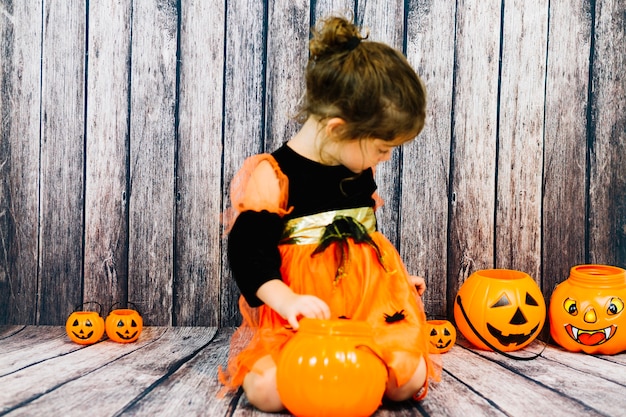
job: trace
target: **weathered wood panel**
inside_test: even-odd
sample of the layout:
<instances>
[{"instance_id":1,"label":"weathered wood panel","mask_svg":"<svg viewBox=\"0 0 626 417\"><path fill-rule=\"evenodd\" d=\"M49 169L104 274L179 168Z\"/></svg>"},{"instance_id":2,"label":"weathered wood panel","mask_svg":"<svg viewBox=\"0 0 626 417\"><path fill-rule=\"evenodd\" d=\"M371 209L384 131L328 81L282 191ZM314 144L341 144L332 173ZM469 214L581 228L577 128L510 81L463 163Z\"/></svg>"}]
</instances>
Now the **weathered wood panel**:
<instances>
[{"instance_id":1,"label":"weathered wood panel","mask_svg":"<svg viewBox=\"0 0 626 417\"><path fill-rule=\"evenodd\" d=\"M12 334L0 340L0 351L9 353L0 357L0 414L12 416L49 414L69 416L84 416L86 407L93 416L175 416L179 415L259 417L291 415L286 412L271 414L263 413L251 406L242 390L221 398L216 395L221 388L217 378L217 367L225 364L233 328L145 328L137 342L121 344L105 340L89 346L76 345L65 336L63 327L28 326L19 332L0 327L0 334ZM553 346L535 342L516 354L522 356L541 352L541 356L529 361L512 360L496 353L473 349L461 336L452 350L441 356L443 363L442 381L431 384L427 397L421 402L408 401L397 403L385 401L374 414L375 417L408 416L520 416L549 414L556 416L595 416L622 415L626 402L626 354L599 356L567 352Z\"/></svg>"},{"instance_id":2,"label":"weathered wood panel","mask_svg":"<svg viewBox=\"0 0 626 417\"><path fill-rule=\"evenodd\" d=\"M623 267L626 263L626 76L626 15L624 2L617 0L604 0L595 3L594 40L591 96L591 128L589 145L589 205L588 209L589 229L589 261L595 263L612 263L616 261Z\"/></svg>"},{"instance_id":3,"label":"weathered wood panel","mask_svg":"<svg viewBox=\"0 0 626 417\"><path fill-rule=\"evenodd\" d=\"M12 338L2 341L0 347L4 347L9 345L18 346L21 357L19 361L19 369L15 367L11 357L3 357L1 361L2 367L1 378L4 389L0 393L0 413L27 403L65 384L69 381L75 380L113 363L121 357L142 349L147 345L159 339L165 332L166 328L146 328L136 343L122 345L111 342L89 345L92 349L69 342L63 328L49 328L40 327L34 331L29 328ZM37 352L33 352L32 346L38 346ZM47 350L44 356L42 352L43 348Z\"/></svg>"},{"instance_id":4,"label":"weathered wood panel","mask_svg":"<svg viewBox=\"0 0 626 417\"><path fill-rule=\"evenodd\" d=\"M495 266L524 271L539 282L541 269L541 218L543 155L545 78L548 20L548 1L538 1L531 3L520 0L504 3L503 18L498 129L496 203Z\"/></svg>"},{"instance_id":5,"label":"weathered wood panel","mask_svg":"<svg viewBox=\"0 0 626 417\"><path fill-rule=\"evenodd\" d=\"M88 11L89 31L88 43L86 131L85 214L84 301L98 301L107 311L113 304L127 301L128 251L128 190L127 175L129 151L129 88L131 56L131 23L132 9L130 4L116 1L91 3Z\"/></svg>"},{"instance_id":6,"label":"weathered wood panel","mask_svg":"<svg viewBox=\"0 0 626 417\"><path fill-rule=\"evenodd\" d=\"M479 395L492 397L494 407L506 411L511 415L541 415L549 408L551 416L590 415L619 415L624 408L614 400L624 393L624 386L599 376L589 374L582 371L542 357L527 361L517 360L506 358L497 353L478 350L472 350L470 355L445 356L447 370L470 385ZM472 348L468 342L461 338L459 347ZM520 375L525 375L524 381L512 382ZM608 373L608 365L598 367ZM581 358L581 362L590 362L594 360L593 356L588 361ZM505 368L507 372L500 372L499 367ZM534 351L539 343L535 341ZM546 347L548 351L556 348ZM518 352L521 357L526 353Z\"/></svg>"},{"instance_id":7,"label":"weathered wood panel","mask_svg":"<svg viewBox=\"0 0 626 417\"><path fill-rule=\"evenodd\" d=\"M82 302L82 291L84 218L84 161L85 83L86 11L84 2L76 0L59 3L44 2L43 18L41 98L40 189L39 247L38 324L63 323L75 306Z\"/></svg>"},{"instance_id":8,"label":"weathered wood panel","mask_svg":"<svg viewBox=\"0 0 626 417\"><path fill-rule=\"evenodd\" d=\"M68 344L68 337L64 328L58 326L46 328L28 326L20 331L12 334L5 339L1 344L2 350L2 377L12 374L35 363L42 362L55 357L65 355L85 347L74 343ZM30 348L35 344L39 345L37 351L30 351ZM5 394L10 399L15 393L10 391ZM19 401L15 397L13 401Z\"/></svg>"},{"instance_id":9,"label":"weathered wood panel","mask_svg":"<svg viewBox=\"0 0 626 417\"><path fill-rule=\"evenodd\" d=\"M573 363L572 359L574 354L551 347L546 347L541 356L533 360L527 361L522 361L510 359L493 352L477 351L479 355L507 368L513 372L525 375L546 388L575 401L589 410L601 410L608 415L620 415L623 411L623 405L616 403L614 399L623 396L626 387L624 374L613 375L609 370L613 365L599 357L592 356L584 361L578 353L578 364ZM535 343L531 349L539 351L539 344ZM550 372L545 371L549 366ZM599 385L604 388L598 390Z\"/></svg>"},{"instance_id":10,"label":"weathered wood panel","mask_svg":"<svg viewBox=\"0 0 626 417\"><path fill-rule=\"evenodd\" d=\"M137 304L147 324L163 325L172 323L173 303L173 293L174 200L176 136L175 127L177 52L177 26L178 13L176 0L152 0L133 3L130 121L129 214L129 266L128 276L129 300Z\"/></svg>"},{"instance_id":11,"label":"weathered wood panel","mask_svg":"<svg viewBox=\"0 0 626 417\"><path fill-rule=\"evenodd\" d=\"M124 416L162 416L173 415L196 416L211 416L228 415L233 406L229 400L220 401L216 399L222 387L218 380L217 371L219 366L223 366L227 361L230 346L229 342L233 332L233 328L221 328L211 341L214 348L205 348L174 372L155 388L124 409Z\"/></svg>"},{"instance_id":12,"label":"weathered wood panel","mask_svg":"<svg viewBox=\"0 0 626 417\"><path fill-rule=\"evenodd\" d=\"M266 32L267 8L262 2L239 1L229 2L226 12L226 31L231 35L226 37L224 90L225 97L224 106L223 177L223 193L225 197L221 211L226 211L230 206L230 182L246 157L263 152L265 77L266 46L264 42ZM222 250L222 272L219 287L222 295L220 309L220 325L238 324L240 320L237 300L239 295L229 269L225 250ZM222 248L226 247L224 238Z\"/></svg>"},{"instance_id":13,"label":"weathered wood panel","mask_svg":"<svg viewBox=\"0 0 626 417\"><path fill-rule=\"evenodd\" d=\"M425 128L414 142L404 145L402 151L402 184L399 249L410 273L425 277L428 289L423 298L427 314L439 317L446 317L448 201L452 107L453 72L454 66L455 2L441 2L425 0L411 3L407 18L407 58L424 81L427 91L427 118ZM433 51L438 51L438 59L433 59Z\"/></svg>"},{"instance_id":14,"label":"weathered wood panel","mask_svg":"<svg viewBox=\"0 0 626 417\"><path fill-rule=\"evenodd\" d=\"M0 328L0 340L10 337L24 329L26 327L23 325L2 325Z\"/></svg>"},{"instance_id":15,"label":"weathered wood panel","mask_svg":"<svg viewBox=\"0 0 626 417\"><path fill-rule=\"evenodd\" d=\"M135 302L148 324L233 325L239 323L238 296L226 259L224 229L216 220L229 205L228 184L246 156L275 149L299 128L293 119L301 97L310 25L334 11L352 16L370 32L371 40L381 40L403 50L425 82L430 96L427 127L417 140L394 153L392 160L377 169L380 191L387 204L378 213L382 231L398 246L410 272L427 277L426 310L432 317L449 313L458 287L474 270L495 266L522 269L541 282L546 299L575 263L595 262L626 266L625 98L625 0L545 3L449 1L416 0L384 2L344 0L251 2L163 0L57 4L40 1L3 3L0 15L1 86L0 203L0 323L63 323L69 312L80 302L96 300L107 309L115 302Z\"/></svg>"},{"instance_id":16,"label":"weathered wood panel","mask_svg":"<svg viewBox=\"0 0 626 417\"><path fill-rule=\"evenodd\" d=\"M556 285L568 277L571 266L585 262L586 209L587 181L587 121L589 78L589 55L591 40L592 11L589 4L573 1L561 2L551 2L545 95L545 118L542 229L543 248L542 253L542 288L545 298L549 296Z\"/></svg>"},{"instance_id":17,"label":"weathered wood panel","mask_svg":"<svg viewBox=\"0 0 626 417\"><path fill-rule=\"evenodd\" d=\"M448 315L452 316L453 300L460 286L474 270L494 267L495 215L496 175L496 152L499 56L501 25L501 1L490 0L482 2L462 1L457 2L457 17L454 79L449 210L448 251L448 280L447 295Z\"/></svg>"},{"instance_id":18,"label":"weathered wood panel","mask_svg":"<svg viewBox=\"0 0 626 417\"><path fill-rule=\"evenodd\" d=\"M265 102L265 127L264 150L271 153L296 133L298 126L294 118L297 114L299 101L304 90L304 71L308 58L308 43L311 23L309 2L305 0L294 0L290 1L274 1L268 2L267 45L267 57Z\"/></svg>"},{"instance_id":19,"label":"weathered wood panel","mask_svg":"<svg viewBox=\"0 0 626 417\"><path fill-rule=\"evenodd\" d=\"M429 390L428 400L418 405L420 410L424 410L423 415L432 416L452 416L449 410L451 400L454 403L455 411L454 415L461 416L483 416L487 417L496 416L500 417L507 415L503 410L498 407L494 407L487 398L478 393L473 390L471 385L466 384L462 377L460 380L458 374L451 366L450 370L444 370L441 381Z\"/></svg>"},{"instance_id":20,"label":"weathered wood panel","mask_svg":"<svg viewBox=\"0 0 626 417\"><path fill-rule=\"evenodd\" d=\"M384 2L376 1L357 1L358 8L355 21L364 28L365 33L369 32L369 40L385 43L401 51L405 50L404 37L405 29L404 25L405 21L404 1L393 0ZM402 149L395 149L390 160L376 167L376 179L378 187L378 193L385 203L376 213L379 229L394 245L398 246L398 232L401 185L400 177L401 169L401 157Z\"/></svg>"},{"instance_id":21,"label":"weathered wood panel","mask_svg":"<svg viewBox=\"0 0 626 417\"><path fill-rule=\"evenodd\" d=\"M313 20L312 25L324 18L332 14L336 14L350 18L354 18L355 12L356 0L319 0L310 3L313 10Z\"/></svg>"},{"instance_id":22,"label":"weathered wood panel","mask_svg":"<svg viewBox=\"0 0 626 417\"><path fill-rule=\"evenodd\" d=\"M52 415L72 415L76 409L84 412L85 403L89 405L90 414L96 416L108 416L113 414L112 410L121 410L130 405L165 375L173 371L196 354L199 350L209 343L215 334L216 329L199 334L192 329L179 327L166 329L159 338L147 336L146 341L158 339L160 343L146 343L121 345L110 342L103 344L99 357L84 358L94 354L87 349L80 350L70 357L59 356L54 364L48 364L44 371L57 371L57 375L47 375L46 381L51 384L46 391L47 395L38 398L33 392L41 392L42 387L38 384L23 378L17 383L11 384L22 397L30 397L28 403L18 409L21 415L33 415L38 414L37 410L43 410ZM71 376L64 372L64 380L60 380L59 369L69 369ZM11 374L9 378L14 381L19 380ZM120 385L126 388L120 390ZM10 402L13 397L7 397ZM76 370L83 367L82 371Z\"/></svg>"},{"instance_id":23,"label":"weathered wood panel","mask_svg":"<svg viewBox=\"0 0 626 417\"><path fill-rule=\"evenodd\" d=\"M180 43L180 93L178 113L177 191L176 199L174 295L174 325L186 325L217 326L220 319L220 293L219 280L215 279L220 275L220 234L219 214L222 202L221 193L222 119L224 66L225 0L197 0L183 3L181 10ZM209 82L198 83L198 80L213 80Z\"/></svg>"},{"instance_id":24,"label":"weathered wood panel","mask_svg":"<svg viewBox=\"0 0 626 417\"><path fill-rule=\"evenodd\" d=\"M22 2L15 2L4 6L0 16L0 127L0 177L3 181L0 185L0 322L30 324L36 323L38 270L39 168L41 85L42 3L34 4Z\"/></svg>"}]
</instances>

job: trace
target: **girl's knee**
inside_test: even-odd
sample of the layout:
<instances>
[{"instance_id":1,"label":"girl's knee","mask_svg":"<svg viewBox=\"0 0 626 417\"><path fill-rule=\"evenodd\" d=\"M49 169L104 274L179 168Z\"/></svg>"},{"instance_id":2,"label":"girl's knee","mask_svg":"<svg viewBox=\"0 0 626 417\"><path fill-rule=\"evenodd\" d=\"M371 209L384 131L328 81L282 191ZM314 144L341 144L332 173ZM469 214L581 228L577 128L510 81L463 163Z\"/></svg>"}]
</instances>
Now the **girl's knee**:
<instances>
[{"instance_id":1,"label":"girl's knee","mask_svg":"<svg viewBox=\"0 0 626 417\"><path fill-rule=\"evenodd\" d=\"M268 369L261 373L253 371L249 372L244 379L243 386L244 391L249 402L258 409L265 412L276 412L285 409L279 397L276 382L276 367Z\"/></svg>"},{"instance_id":2,"label":"girl's knee","mask_svg":"<svg viewBox=\"0 0 626 417\"><path fill-rule=\"evenodd\" d=\"M388 384L385 394L387 398L393 401L404 401L410 399L416 394L425 386L427 379L427 366L423 358L420 361L418 366L411 378L405 384L398 386L397 380L393 371L390 371Z\"/></svg>"}]
</instances>

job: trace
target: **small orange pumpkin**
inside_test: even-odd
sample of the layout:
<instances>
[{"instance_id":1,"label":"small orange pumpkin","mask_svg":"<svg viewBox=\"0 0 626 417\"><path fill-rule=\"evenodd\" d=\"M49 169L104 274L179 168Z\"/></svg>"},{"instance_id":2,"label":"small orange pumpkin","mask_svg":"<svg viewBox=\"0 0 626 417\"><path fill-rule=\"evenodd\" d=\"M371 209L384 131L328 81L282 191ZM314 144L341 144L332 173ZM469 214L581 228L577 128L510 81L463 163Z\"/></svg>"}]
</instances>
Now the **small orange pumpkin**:
<instances>
[{"instance_id":1,"label":"small orange pumpkin","mask_svg":"<svg viewBox=\"0 0 626 417\"><path fill-rule=\"evenodd\" d=\"M584 352L590 354L601 354L612 355L626 350L626 313L624 309L626 301L626 270L617 267L605 265L579 265L571 268L569 277L558 285L552 293L549 311L550 325L550 334L557 343L567 350L574 352Z\"/></svg>"},{"instance_id":2,"label":"small orange pumpkin","mask_svg":"<svg viewBox=\"0 0 626 417\"><path fill-rule=\"evenodd\" d=\"M428 320L427 323L429 330L429 353L444 353L449 351L454 346L456 339L456 330L453 324L447 320Z\"/></svg>"},{"instance_id":3,"label":"small orange pumpkin","mask_svg":"<svg viewBox=\"0 0 626 417\"><path fill-rule=\"evenodd\" d=\"M73 311L68 317L66 321L66 332L68 336L73 342L84 345L96 343L101 339L105 331L104 321L98 312L92 311Z\"/></svg>"},{"instance_id":4,"label":"small orange pumpkin","mask_svg":"<svg viewBox=\"0 0 626 417\"><path fill-rule=\"evenodd\" d=\"M525 272L503 269L489 269L475 272L464 282L458 292L454 307L454 316L457 327L467 340L480 349L508 352L520 349L531 343L539 334L545 322L546 316L546 304L540 289L533 279Z\"/></svg>"},{"instance_id":5,"label":"small orange pumpkin","mask_svg":"<svg viewBox=\"0 0 626 417\"><path fill-rule=\"evenodd\" d=\"M115 309L107 316L105 325L107 336L112 340L119 343L129 343L138 340L142 330L143 324L142 318L136 310L130 309Z\"/></svg>"},{"instance_id":6,"label":"small orange pumpkin","mask_svg":"<svg viewBox=\"0 0 626 417\"><path fill-rule=\"evenodd\" d=\"M381 403L386 386L387 370L374 345L371 326L363 321L337 319L325 320L302 318L298 332L285 345L281 352L277 366L277 387L282 402L291 413L300 416L366 416L373 414Z\"/></svg>"}]
</instances>

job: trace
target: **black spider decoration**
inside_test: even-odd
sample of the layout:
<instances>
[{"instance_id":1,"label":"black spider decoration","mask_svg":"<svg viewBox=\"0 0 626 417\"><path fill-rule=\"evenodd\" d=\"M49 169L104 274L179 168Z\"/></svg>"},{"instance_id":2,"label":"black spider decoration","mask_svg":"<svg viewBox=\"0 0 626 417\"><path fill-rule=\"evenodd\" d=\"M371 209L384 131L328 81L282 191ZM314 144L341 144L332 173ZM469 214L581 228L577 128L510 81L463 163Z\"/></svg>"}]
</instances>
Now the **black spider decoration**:
<instances>
[{"instance_id":1,"label":"black spider decoration","mask_svg":"<svg viewBox=\"0 0 626 417\"><path fill-rule=\"evenodd\" d=\"M398 322L405 319L405 317L404 310L402 310L397 312L392 315L384 314L386 323L393 323Z\"/></svg>"}]
</instances>

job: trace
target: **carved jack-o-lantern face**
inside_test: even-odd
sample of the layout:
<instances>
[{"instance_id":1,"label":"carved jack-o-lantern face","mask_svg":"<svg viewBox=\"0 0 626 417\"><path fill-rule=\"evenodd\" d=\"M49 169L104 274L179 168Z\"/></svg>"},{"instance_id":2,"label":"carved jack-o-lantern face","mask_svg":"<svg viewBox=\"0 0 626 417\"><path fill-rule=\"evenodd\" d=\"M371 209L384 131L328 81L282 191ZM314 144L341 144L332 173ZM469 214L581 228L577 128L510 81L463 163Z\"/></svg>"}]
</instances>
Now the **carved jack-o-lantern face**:
<instances>
[{"instance_id":1,"label":"carved jack-o-lantern face","mask_svg":"<svg viewBox=\"0 0 626 417\"><path fill-rule=\"evenodd\" d=\"M620 268L603 265L580 265L571 268L569 278L557 286L552 294L549 313L550 317L551 336L560 345L566 349L575 352L581 351L591 354L614 354L626 350L626 331L620 328L626 327L626 314L624 310L626 299L626 271Z\"/></svg>"},{"instance_id":2,"label":"carved jack-o-lantern face","mask_svg":"<svg viewBox=\"0 0 626 417\"><path fill-rule=\"evenodd\" d=\"M446 320L429 320L427 323L429 331L429 351L432 353L444 353L449 351L454 346L456 339L456 330L452 324L452 323Z\"/></svg>"},{"instance_id":3,"label":"carved jack-o-lantern face","mask_svg":"<svg viewBox=\"0 0 626 417\"><path fill-rule=\"evenodd\" d=\"M105 330L104 321L98 313L93 311L74 311L68 318L66 322L66 332L69 338L74 342L80 344L91 344L95 343L101 339Z\"/></svg>"},{"instance_id":4,"label":"carved jack-o-lantern face","mask_svg":"<svg viewBox=\"0 0 626 417\"><path fill-rule=\"evenodd\" d=\"M523 348L534 340L540 332L545 321L546 309L544 298L539 288L533 279L525 273L519 271L500 269L478 271L470 276L463 284L458 292L454 307L454 315L457 326L463 335L472 343L479 348L489 350L513 351Z\"/></svg>"},{"instance_id":5,"label":"carved jack-o-lantern face","mask_svg":"<svg viewBox=\"0 0 626 417\"><path fill-rule=\"evenodd\" d=\"M124 343L134 342L138 339L143 327L143 322L141 317L136 310L128 309L115 309L106 317L106 332L109 338L115 342Z\"/></svg>"}]
</instances>

